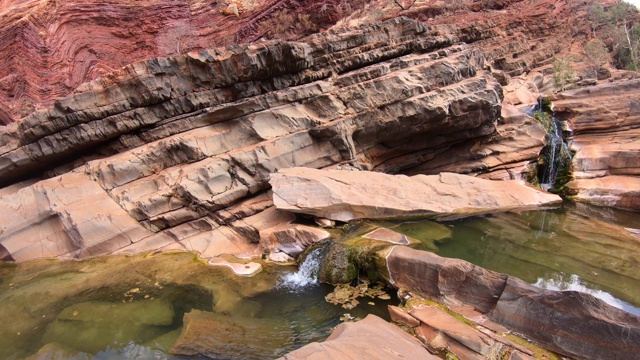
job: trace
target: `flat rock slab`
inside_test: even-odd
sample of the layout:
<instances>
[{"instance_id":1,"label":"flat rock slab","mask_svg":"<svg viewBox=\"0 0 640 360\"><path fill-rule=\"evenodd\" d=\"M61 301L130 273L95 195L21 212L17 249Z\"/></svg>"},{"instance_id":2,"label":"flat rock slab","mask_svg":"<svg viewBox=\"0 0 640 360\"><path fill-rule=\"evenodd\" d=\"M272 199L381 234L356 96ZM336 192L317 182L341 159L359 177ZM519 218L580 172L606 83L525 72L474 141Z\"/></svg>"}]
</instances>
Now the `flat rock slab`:
<instances>
[{"instance_id":1,"label":"flat rock slab","mask_svg":"<svg viewBox=\"0 0 640 360\"><path fill-rule=\"evenodd\" d=\"M218 266L224 266L230 268L236 275L247 276L252 276L258 273L262 270L262 266L260 263L252 262L244 263L240 263L230 262L220 257L216 257L209 260L208 263L209 265Z\"/></svg>"},{"instance_id":2,"label":"flat rock slab","mask_svg":"<svg viewBox=\"0 0 640 360\"><path fill-rule=\"evenodd\" d=\"M396 326L374 315L368 315L365 319L352 323L341 323L325 341L320 343L312 343L290 353L281 358L281 360L322 359L364 359L371 360L378 359L382 360L391 359L422 359L429 360L438 358L427 351L420 342Z\"/></svg>"},{"instance_id":3,"label":"flat rock slab","mask_svg":"<svg viewBox=\"0 0 640 360\"><path fill-rule=\"evenodd\" d=\"M608 206L636 211L640 211L640 178L631 176L605 176L605 177L590 179L579 179L571 181L566 185L569 189L573 190L575 194L572 199L592 204L603 206Z\"/></svg>"},{"instance_id":4,"label":"flat rock slab","mask_svg":"<svg viewBox=\"0 0 640 360\"><path fill-rule=\"evenodd\" d=\"M495 342L485 335L455 318L451 315L440 309L435 307L428 306L412 309L410 312L411 315L425 324L436 330L444 333L470 349L482 355L488 355Z\"/></svg>"},{"instance_id":5,"label":"flat rock slab","mask_svg":"<svg viewBox=\"0 0 640 360\"><path fill-rule=\"evenodd\" d=\"M422 217L433 217L439 219L450 219L485 213L530 209L558 204L562 201L560 197L526 185L520 181L493 181L470 176L451 173L442 173L438 175L418 175L410 177L402 175L390 175L376 172L360 171L320 170L307 168L286 168L272 174L270 180L273 190L273 203L279 209L346 222L355 219L372 219Z\"/></svg>"}]
</instances>

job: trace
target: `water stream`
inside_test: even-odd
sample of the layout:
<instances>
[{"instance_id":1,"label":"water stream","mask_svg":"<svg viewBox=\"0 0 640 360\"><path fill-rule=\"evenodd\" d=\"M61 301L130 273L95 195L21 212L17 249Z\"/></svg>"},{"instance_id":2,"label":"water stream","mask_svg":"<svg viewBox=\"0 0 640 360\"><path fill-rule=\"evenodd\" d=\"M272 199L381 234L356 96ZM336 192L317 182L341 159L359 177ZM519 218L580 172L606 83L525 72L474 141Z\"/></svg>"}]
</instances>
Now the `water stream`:
<instances>
[{"instance_id":1,"label":"water stream","mask_svg":"<svg viewBox=\"0 0 640 360\"><path fill-rule=\"evenodd\" d=\"M322 250L321 248L315 248L304 258L297 271L285 274L278 281L277 287L281 289L286 289L292 292L306 291L311 286L318 285L318 272L320 267Z\"/></svg>"},{"instance_id":2,"label":"water stream","mask_svg":"<svg viewBox=\"0 0 640 360\"><path fill-rule=\"evenodd\" d=\"M556 188L556 182L560 173L569 168L573 155L565 139L563 132L563 125L553 114L548 104L544 104L541 96L539 103L524 112L540 121L547 131L545 139L546 144L541 151L540 155L542 162L539 166L538 180L542 189L549 190Z\"/></svg>"}]
</instances>

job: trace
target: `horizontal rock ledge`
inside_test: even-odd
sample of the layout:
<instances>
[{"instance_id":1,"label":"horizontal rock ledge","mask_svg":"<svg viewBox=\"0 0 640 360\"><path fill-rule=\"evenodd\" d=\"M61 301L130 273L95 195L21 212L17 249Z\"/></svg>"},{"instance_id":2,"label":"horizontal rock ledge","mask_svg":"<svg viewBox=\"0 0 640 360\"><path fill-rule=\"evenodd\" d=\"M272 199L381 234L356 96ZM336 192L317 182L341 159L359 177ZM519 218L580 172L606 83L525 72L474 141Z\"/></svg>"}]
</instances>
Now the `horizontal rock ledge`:
<instances>
[{"instance_id":1,"label":"horizontal rock ledge","mask_svg":"<svg viewBox=\"0 0 640 360\"><path fill-rule=\"evenodd\" d=\"M278 209L346 222L356 219L374 219L420 217L432 217L440 220L457 218L485 213L532 209L560 204L562 200L559 196L542 191L517 180L493 181L470 176L452 173L442 173L438 175L419 175L413 176L395 175L366 171L321 170L308 168L286 168L272 174L270 180L273 190L273 202Z\"/></svg>"}]
</instances>

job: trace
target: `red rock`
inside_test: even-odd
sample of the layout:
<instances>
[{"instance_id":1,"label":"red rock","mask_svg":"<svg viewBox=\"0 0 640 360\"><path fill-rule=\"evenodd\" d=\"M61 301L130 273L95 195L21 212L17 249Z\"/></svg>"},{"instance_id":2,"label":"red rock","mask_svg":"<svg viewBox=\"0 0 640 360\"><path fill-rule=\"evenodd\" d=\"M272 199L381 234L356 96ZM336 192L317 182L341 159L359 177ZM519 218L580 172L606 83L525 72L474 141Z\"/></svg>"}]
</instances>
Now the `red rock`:
<instances>
[{"instance_id":1,"label":"red rock","mask_svg":"<svg viewBox=\"0 0 640 360\"><path fill-rule=\"evenodd\" d=\"M354 219L433 217L440 219L461 217L492 212L500 212L518 209L529 209L561 203L560 197L536 189L518 181L492 181L459 174L447 173L430 176L418 175L411 177L401 175L395 176L374 172L358 171L322 170L302 168L287 168L272 175L270 180L273 190L274 205L279 209L322 217L345 222Z\"/></svg>"},{"instance_id":2,"label":"red rock","mask_svg":"<svg viewBox=\"0 0 640 360\"><path fill-rule=\"evenodd\" d=\"M571 291L550 291L537 288L518 279L509 277L506 286L490 316L493 320L502 324L551 350L577 358L600 358L623 359L633 358L640 350L640 318L608 305L602 301L587 294Z\"/></svg>"},{"instance_id":3,"label":"red rock","mask_svg":"<svg viewBox=\"0 0 640 360\"><path fill-rule=\"evenodd\" d=\"M445 334L449 337L455 340L464 346L480 355L487 356L495 344L495 341L472 327L455 318L439 308L430 306L413 308L410 312L410 315L421 321L425 325Z\"/></svg>"},{"instance_id":4,"label":"red rock","mask_svg":"<svg viewBox=\"0 0 640 360\"><path fill-rule=\"evenodd\" d=\"M391 282L395 287L410 289L428 297L439 299L450 304L466 304L472 306L483 313L489 312L495 305L506 283L506 275L484 269L462 260L444 258L431 253L417 250L402 246L395 246L387 258L387 264L391 278Z\"/></svg>"},{"instance_id":5,"label":"red rock","mask_svg":"<svg viewBox=\"0 0 640 360\"><path fill-rule=\"evenodd\" d=\"M424 349L420 342L396 326L385 321L373 315L368 315L365 319L352 323L341 323L324 342L309 344L282 357L281 360L314 359L377 359L381 360L394 359L439 359Z\"/></svg>"},{"instance_id":6,"label":"red rock","mask_svg":"<svg viewBox=\"0 0 640 360\"><path fill-rule=\"evenodd\" d=\"M462 260L442 258L434 254L396 245L387 257L387 265L393 285L399 288L410 289L421 295L449 304L464 304L471 305L494 321L555 352L578 358L631 358L640 351L640 318L613 307L590 295L573 291L554 291L541 289L515 278L483 269ZM413 316L428 324L428 317L412 312Z\"/></svg>"},{"instance_id":7,"label":"red rock","mask_svg":"<svg viewBox=\"0 0 640 360\"><path fill-rule=\"evenodd\" d=\"M388 305L388 309L391 319L396 322L412 327L416 327L420 325L420 321L414 317L408 314L400 308L392 305Z\"/></svg>"}]
</instances>

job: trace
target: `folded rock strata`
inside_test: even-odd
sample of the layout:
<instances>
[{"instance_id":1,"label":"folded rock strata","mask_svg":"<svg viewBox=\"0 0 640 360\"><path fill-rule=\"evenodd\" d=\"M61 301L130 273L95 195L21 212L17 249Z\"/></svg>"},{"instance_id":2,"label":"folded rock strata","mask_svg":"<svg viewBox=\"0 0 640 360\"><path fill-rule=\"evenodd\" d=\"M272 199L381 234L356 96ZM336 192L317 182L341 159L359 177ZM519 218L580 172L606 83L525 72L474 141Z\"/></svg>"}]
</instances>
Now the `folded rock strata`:
<instances>
[{"instance_id":1,"label":"folded rock strata","mask_svg":"<svg viewBox=\"0 0 640 360\"><path fill-rule=\"evenodd\" d=\"M563 0L476 2L457 4L453 12L449 2L415 2L406 12L390 1L367 1L367 11L359 11L366 2L348 3L337 0L316 1L264 0L141 1L112 0L107 3L97 0L81 0L70 2L19 0L5 0L0 7L0 42L5 45L0 51L0 58L5 65L0 70L0 125L18 121L35 109L51 105L55 99L66 96L85 83L134 61L196 49L245 43L258 40L269 30L269 21L278 21L278 16L285 10L294 17L300 14L310 15L310 21L320 28L326 28L344 17L347 24L369 22L403 15L429 22L438 35L451 37L453 42L478 43L477 47L489 56L494 67L510 74L518 74L550 61L553 55L569 47L573 39L589 33L589 26L581 21L587 14L588 4Z\"/></svg>"},{"instance_id":2,"label":"folded rock strata","mask_svg":"<svg viewBox=\"0 0 640 360\"><path fill-rule=\"evenodd\" d=\"M323 170L300 168L286 168L272 175L270 180L273 190L274 205L279 209L347 222L354 219L371 219L425 217L432 217L438 219L449 219L491 212L499 212L513 210L524 210L557 204L562 201L560 197L526 185L521 181L493 181L470 176L452 173L442 173L438 175L416 175L411 177L364 171Z\"/></svg>"},{"instance_id":3,"label":"folded rock strata","mask_svg":"<svg viewBox=\"0 0 640 360\"><path fill-rule=\"evenodd\" d=\"M315 35L302 42L267 41L243 46L193 52L183 56L140 61L78 88L71 96L57 100L52 108L36 112L19 123L5 127L0 135L0 205L3 212L17 216L0 218L0 252L4 259L23 261L35 258L59 256L79 258L116 252L133 253L157 250L191 250L211 258L225 252L247 257L261 253L259 231L291 220L274 212L259 215L272 206L267 193L269 175L279 169L297 166L321 169L346 163L373 170L399 171L434 159L419 156L419 152L437 148L438 157L452 157L453 145L490 137L494 134L502 97L500 85L484 71L483 54L464 45L451 45L451 38L430 34L424 24L401 18L381 24Z\"/></svg>"}]
</instances>

